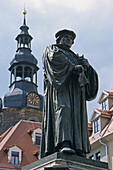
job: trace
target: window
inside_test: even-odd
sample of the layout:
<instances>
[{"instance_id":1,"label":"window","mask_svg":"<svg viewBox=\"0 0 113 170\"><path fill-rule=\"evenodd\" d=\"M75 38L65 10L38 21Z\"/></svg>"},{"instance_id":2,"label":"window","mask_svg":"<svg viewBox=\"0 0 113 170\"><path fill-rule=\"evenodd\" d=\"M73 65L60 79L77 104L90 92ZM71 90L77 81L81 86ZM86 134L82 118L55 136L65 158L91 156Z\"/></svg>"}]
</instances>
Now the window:
<instances>
[{"instance_id":1,"label":"window","mask_svg":"<svg viewBox=\"0 0 113 170\"><path fill-rule=\"evenodd\" d=\"M99 130L99 118L97 118L94 122L94 133L97 133Z\"/></svg>"},{"instance_id":2,"label":"window","mask_svg":"<svg viewBox=\"0 0 113 170\"><path fill-rule=\"evenodd\" d=\"M17 81L21 80L22 76L22 66L18 66L16 70L16 81Z\"/></svg>"},{"instance_id":3,"label":"window","mask_svg":"<svg viewBox=\"0 0 113 170\"><path fill-rule=\"evenodd\" d=\"M35 145L40 146L41 142L41 134L37 133L35 135Z\"/></svg>"},{"instance_id":4,"label":"window","mask_svg":"<svg viewBox=\"0 0 113 170\"><path fill-rule=\"evenodd\" d=\"M89 158L89 159L94 160L94 155L91 155Z\"/></svg>"},{"instance_id":5,"label":"window","mask_svg":"<svg viewBox=\"0 0 113 170\"><path fill-rule=\"evenodd\" d=\"M40 146L41 142L41 137L42 129L41 128L37 128L33 130L31 130L31 135L33 143L34 144L37 146ZM30 135L30 132L29 133Z\"/></svg>"},{"instance_id":6,"label":"window","mask_svg":"<svg viewBox=\"0 0 113 170\"><path fill-rule=\"evenodd\" d=\"M32 78L32 69L30 67L26 66L24 72L24 74L25 80L30 82Z\"/></svg>"},{"instance_id":7,"label":"window","mask_svg":"<svg viewBox=\"0 0 113 170\"><path fill-rule=\"evenodd\" d=\"M103 101L102 104L102 110L107 110L107 99Z\"/></svg>"},{"instance_id":8,"label":"window","mask_svg":"<svg viewBox=\"0 0 113 170\"><path fill-rule=\"evenodd\" d=\"M100 152L99 152L97 153L96 154L96 160L100 161L100 155L101 157Z\"/></svg>"},{"instance_id":9,"label":"window","mask_svg":"<svg viewBox=\"0 0 113 170\"><path fill-rule=\"evenodd\" d=\"M11 160L11 164L14 165L19 165L19 152L12 152Z\"/></svg>"}]
</instances>

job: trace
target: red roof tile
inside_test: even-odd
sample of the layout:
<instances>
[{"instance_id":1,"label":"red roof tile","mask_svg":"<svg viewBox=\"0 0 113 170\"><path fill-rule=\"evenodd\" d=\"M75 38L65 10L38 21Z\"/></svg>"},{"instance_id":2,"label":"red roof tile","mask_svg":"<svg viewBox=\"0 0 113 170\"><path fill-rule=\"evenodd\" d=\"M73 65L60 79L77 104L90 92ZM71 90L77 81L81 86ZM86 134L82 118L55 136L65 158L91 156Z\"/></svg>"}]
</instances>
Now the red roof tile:
<instances>
[{"instance_id":1,"label":"red roof tile","mask_svg":"<svg viewBox=\"0 0 113 170\"><path fill-rule=\"evenodd\" d=\"M106 115L111 116L113 115L113 110L107 111L102 110L98 109L97 109L102 115Z\"/></svg>"},{"instance_id":2,"label":"red roof tile","mask_svg":"<svg viewBox=\"0 0 113 170\"><path fill-rule=\"evenodd\" d=\"M108 121L108 122L106 126L105 125L104 129L101 129L103 130L99 133L95 135L92 134L89 138L90 142L90 144L94 143L95 142L101 138L105 137L106 136L111 134L112 132L113 134L113 117L109 120Z\"/></svg>"},{"instance_id":3,"label":"red roof tile","mask_svg":"<svg viewBox=\"0 0 113 170\"><path fill-rule=\"evenodd\" d=\"M110 95L108 96L113 96L113 91L105 91Z\"/></svg>"},{"instance_id":4,"label":"red roof tile","mask_svg":"<svg viewBox=\"0 0 113 170\"><path fill-rule=\"evenodd\" d=\"M105 111L100 109L96 109L100 112L101 116L105 117L104 116L108 118L108 121L105 126L101 131L100 133L93 135L95 134L93 134L89 137L90 143L91 144L97 141L101 138L106 137L106 136L111 134L112 132L113 134L113 107L111 107L109 111ZM104 91L107 92L109 96L113 96L113 85L110 91ZM90 126L89 124L88 129ZM101 108L100 106L99 108Z\"/></svg>"},{"instance_id":5,"label":"red roof tile","mask_svg":"<svg viewBox=\"0 0 113 170\"><path fill-rule=\"evenodd\" d=\"M11 126L8 130L3 133L0 137L0 143L4 137L8 134L11 129Z\"/></svg>"},{"instance_id":6,"label":"red roof tile","mask_svg":"<svg viewBox=\"0 0 113 170\"><path fill-rule=\"evenodd\" d=\"M41 147L37 147L35 144L34 145L31 137L28 133L28 131L33 130L31 129L41 128L41 123L26 121L21 120L13 127L5 137L0 143L0 167L9 168L15 168L15 166L12 166L11 163L8 162L8 157L6 153L3 151L7 148L9 148L15 145L24 150L24 152L22 154L22 164L18 167L17 165L16 169L22 168L21 167L38 160L37 159L35 155L34 157L34 153L39 152L40 148Z\"/></svg>"}]
</instances>

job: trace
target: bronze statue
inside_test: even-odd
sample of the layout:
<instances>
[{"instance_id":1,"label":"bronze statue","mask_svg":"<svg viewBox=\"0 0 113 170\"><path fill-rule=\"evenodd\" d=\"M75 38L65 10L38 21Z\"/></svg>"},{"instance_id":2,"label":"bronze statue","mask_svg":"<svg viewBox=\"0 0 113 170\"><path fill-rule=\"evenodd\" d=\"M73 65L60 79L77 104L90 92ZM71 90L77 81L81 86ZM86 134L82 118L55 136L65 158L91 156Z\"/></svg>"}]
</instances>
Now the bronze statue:
<instances>
[{"instance_id":1,"label":"bronze statue","mask_svg":"<svg viewBox=\"0 0 113 170\"><path fill-rule=\"evenodd\" d=\"M48 46L44 52L43 57L44 82L44 97L43 114L42 133L41 154L41 158L51 154L55 152L61 152L69 154L75 154L80 156L84 156L90 152L90 146L88 136L88 125L87 116L86 101L93 100L96 96L98 89L98 77L96 72L86 59L82 55L81 57L70 50L71 47L74 42L76 35L73 31L67 30L62 30L56 33L56 44Z\"/></svg>"}]
</instances>

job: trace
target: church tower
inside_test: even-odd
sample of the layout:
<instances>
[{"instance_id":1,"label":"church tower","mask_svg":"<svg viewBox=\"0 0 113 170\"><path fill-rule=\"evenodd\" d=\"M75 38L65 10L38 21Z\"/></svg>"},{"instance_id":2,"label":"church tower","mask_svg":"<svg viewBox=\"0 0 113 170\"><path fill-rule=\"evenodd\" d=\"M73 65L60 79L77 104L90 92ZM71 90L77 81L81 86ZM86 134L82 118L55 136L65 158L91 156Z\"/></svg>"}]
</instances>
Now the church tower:
<instances>
[{"instance_id":1,"label":"church tower","mask_svg":"<svg viewBox=\"0 0 113 170\"><path fill-rule=\"evenodd\" d=\"M43 98L39 93L38 95L37 86L37 72L39 69L37 65L37 60L32 54L31 46L32 36L28 33L29 28L26 24L26 13L27 13L24 9L23 15L24 13L24 19L23 24L20 28L20 34L18 34L16 38L17 44L17 48L16 53L14 57L10 63L9 72L10 70L10 80L9 93L8 93L3 96L2 105L2 111L0 114L0 134L1 134L11 126L16 124L20 119L35 121L41 122L42 112L42 102Z\"/></svg>"}]
</instances>

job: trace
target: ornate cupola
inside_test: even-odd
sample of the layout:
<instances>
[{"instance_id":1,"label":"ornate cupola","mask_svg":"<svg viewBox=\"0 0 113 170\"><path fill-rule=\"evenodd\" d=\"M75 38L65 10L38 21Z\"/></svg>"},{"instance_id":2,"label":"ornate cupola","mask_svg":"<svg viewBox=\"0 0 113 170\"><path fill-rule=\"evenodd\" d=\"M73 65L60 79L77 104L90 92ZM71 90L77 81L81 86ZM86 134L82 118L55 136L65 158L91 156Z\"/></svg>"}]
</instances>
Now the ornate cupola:
<instances>
[{"instance_id":1,"label":"ornate cupola","mask_svg":"<svg viewBox=\"0 0 113 170\"><path fill-rule=\"evenodd\" d=\"M23 24L20 28L21 32L17 35L16 39L17 43L17 48L16 53L14 57L10 63L9 72L10 70L10 87L9 85L10 90L9 93L8 93L4 96L3 105L4 108L9 107L9 108L16 107L26 107L34 105L34 107L39 108L40 106L39 107L40 96L38 95L37 86L37 72L39 68L38 69L37 63L37 59L30 53L32 52L31 47L31 40L33 39L29 32L28 33L29 28L26 24L26 15L27 13L24 9L23 15L24 13L24 19ZM29 93L32 93L32 95L30 94L33 101L31 101L28 99L26 98L29 98ZM36 98L35 99L32 97L36 96ZM38 102L36 101L34 100L38 100ZM34 103L31 102L35 101L34 102Z\"/></svg>"},{"instance_id":2,"label":"ornate cupola","mask_svg":"<svg viewBox=\"0 0 113 170\"><path fill-rule=\"evenodd\" d=\"M26 15L27 13L24 9L23 15L24 13L24 20L23 24L20 28L21 32L20 33L16 38L17 42L17 53L20 49L24 48L28 48L27 49L31 50L31 40L33 39L31 35L30 36L28 32L29 28L26 24Z\"/></svg>"}]
</instances>

